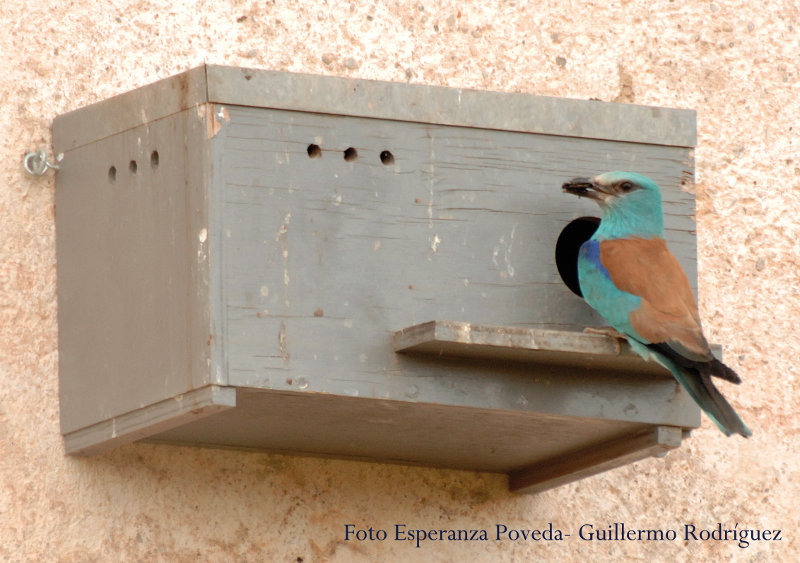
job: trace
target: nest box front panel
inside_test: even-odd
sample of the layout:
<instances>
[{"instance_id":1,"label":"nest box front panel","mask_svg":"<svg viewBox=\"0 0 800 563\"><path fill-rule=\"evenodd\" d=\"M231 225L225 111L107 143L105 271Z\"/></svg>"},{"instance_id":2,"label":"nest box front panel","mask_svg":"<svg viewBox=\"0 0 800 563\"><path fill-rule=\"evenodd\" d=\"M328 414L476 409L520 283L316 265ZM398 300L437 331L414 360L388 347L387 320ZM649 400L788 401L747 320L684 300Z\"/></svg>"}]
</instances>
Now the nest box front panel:
<instances>
[{"instance_id":1,"label":"nest box front panel","mask_svg":"<svg viewBox=\"0 0 800 563\"><path fill-rule=\"evenodd\" d=\"M561 282L555 263L555 243L562 229L576 217L600 215L595 203L560 193L563 180L619 168L647 173L664 188L667 239L693 281L696 276L692 195L679 188L691 153L685 148L246 107L225 106L226 118L213 140L214 190L219 191L219 237L225 362L231 385L284 390L325 392L353 396L421 400L428 397L472 392L481 375L466 372L432 380L430 369L396 355L390 345L392 332L433 319L581 331L585 327L604 323ZM431 392L409 395L409 387Z\"/></svg>"}]
</instances>

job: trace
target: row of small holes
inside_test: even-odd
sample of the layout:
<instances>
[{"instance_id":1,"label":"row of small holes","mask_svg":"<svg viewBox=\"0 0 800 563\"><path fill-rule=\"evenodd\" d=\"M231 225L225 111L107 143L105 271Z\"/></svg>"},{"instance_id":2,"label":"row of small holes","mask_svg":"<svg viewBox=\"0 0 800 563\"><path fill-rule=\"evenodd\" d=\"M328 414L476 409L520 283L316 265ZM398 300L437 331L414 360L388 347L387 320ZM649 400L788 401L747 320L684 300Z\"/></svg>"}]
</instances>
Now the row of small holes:
<instances>
[{"instance_id":1,"label":"row of small holes","mask_svg":"<svg viewBox=\"0 0 800 563\"><path fill-rule=\"evenodd\" d=\"M322 151L319 145L315 144L309 144L307 148L307 153L310 158L320 158L322 155ZM357 150L353 147L349 147L343 152L344 160L350 162L355 160L358 156ZM391 165L394 161L394 157L390 151L385 150L380 153L380 160L385 165Z\"/></svg>"},{"instance_id":2,"label":"row of small holes","mask_svg":"<svg viewBox=\"0 0 800 563\"><path fill-rule=\"evenodd\" d=\"M150 165L153 170L157 169L159 165L159 155L158 151L154 150L150 156ZM117 171L116 167L112 165L108 171L108 178L109 182L114 183L116 180L117 175ZM128 167L131 174L136 174L138 171L138 164L135 160L131 160Z\"/></svg>"}]
</instances>

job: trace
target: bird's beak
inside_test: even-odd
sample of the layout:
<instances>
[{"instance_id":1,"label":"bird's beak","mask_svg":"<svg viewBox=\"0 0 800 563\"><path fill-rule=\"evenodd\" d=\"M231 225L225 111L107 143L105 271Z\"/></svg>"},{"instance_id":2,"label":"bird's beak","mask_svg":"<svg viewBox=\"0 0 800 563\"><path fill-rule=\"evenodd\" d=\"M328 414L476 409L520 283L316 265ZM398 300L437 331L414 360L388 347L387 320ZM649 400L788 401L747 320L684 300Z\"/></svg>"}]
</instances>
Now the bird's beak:
<instances>
[{"instance_id":1,"label":"bird's beak","mask_svg":"<svg viewBox=\"0 0 800 563\"><path fill-rule=\"evenodd\" d=\"M606 190L599 184L590 178L575 178L568 182L565 182L562 186L562 191L581 197L587 197L596 200L600 202L604 202L611 198L614 194Z\"/></svg>"}]
</instances>

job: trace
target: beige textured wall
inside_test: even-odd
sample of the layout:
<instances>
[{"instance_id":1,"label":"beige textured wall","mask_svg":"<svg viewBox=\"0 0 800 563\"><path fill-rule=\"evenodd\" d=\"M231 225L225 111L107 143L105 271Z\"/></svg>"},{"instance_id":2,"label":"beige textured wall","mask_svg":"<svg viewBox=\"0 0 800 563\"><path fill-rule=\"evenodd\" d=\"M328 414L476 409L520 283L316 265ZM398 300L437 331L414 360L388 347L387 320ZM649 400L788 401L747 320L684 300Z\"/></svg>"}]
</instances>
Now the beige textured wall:
<instances>
[{"instance_id":1,"label":"beige textured wall","mask_svg":"<svg viewBox=\"0 0 800 563\"><path fill-rule=\"evenodd\" d=\"M800 237L800 10L796 1L631 1L459 2L444 0L337 2L131 0L107 3L6 0L0 13L0 439L0 560L142 561L400 561L415 556L434 561L587 560L800 560L800 480L798 370L800 303L797 242ZM724 438L707 419L682 448L659 460L650 460L530 498L508 495L504 478L496 475L136 444L90 459L65 458L59 432L53 175L36 180L21 172L20 160L26 150L49 145L51 120L56 115L205 62L264 68L697 109L700 142L696 151L701 310L710 339L724 344L727 361L744 376L741 387L724 389L755 432L753 439ZM344 542L344 524L389 528L401 522L424 528L542 527L551 522L573 536L562 542L429 542L419 549L402 542ZM603 528L613 521L640 528L683 529L683 524L783 530L781 541L758 541L743 550L733 542L584 542L576 536L581 523Z\"/></svg>"}]
</instances>

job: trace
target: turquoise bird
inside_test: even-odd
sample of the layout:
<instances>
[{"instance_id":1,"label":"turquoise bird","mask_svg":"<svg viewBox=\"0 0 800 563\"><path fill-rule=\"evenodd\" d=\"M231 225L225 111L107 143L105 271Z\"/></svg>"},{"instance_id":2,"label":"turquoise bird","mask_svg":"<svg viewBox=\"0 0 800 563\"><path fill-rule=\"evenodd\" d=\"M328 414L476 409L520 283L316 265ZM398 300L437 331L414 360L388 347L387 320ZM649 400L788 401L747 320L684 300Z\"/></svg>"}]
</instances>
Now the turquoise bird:
<instances>
[{"instance_id":1,"label":"turquoise bird","mask_svg":"<svg viewBox=\"0 0 800 563\"><path fill-rule=\"evenodd\" d=\"M627 339L634 351L647 360L654 360L670 371L693 399L727 436L736 433L746 437L753 434L714 385L711 378L716 377L738 384L741 380L734 371L713 357L708 343L703 334L697 306L687 277L678 261L668 249L663 236L662 198L658 185L648 177L636 173L615 171L588 178L577 178L562 185L563 192L595 199L602 209L601 221L595 233L580 247L578 259L578 278L583 297L613 328Z\"/></svg>"}]
</instances>

